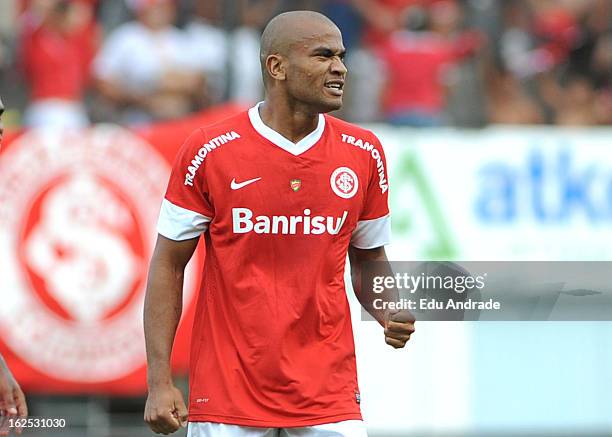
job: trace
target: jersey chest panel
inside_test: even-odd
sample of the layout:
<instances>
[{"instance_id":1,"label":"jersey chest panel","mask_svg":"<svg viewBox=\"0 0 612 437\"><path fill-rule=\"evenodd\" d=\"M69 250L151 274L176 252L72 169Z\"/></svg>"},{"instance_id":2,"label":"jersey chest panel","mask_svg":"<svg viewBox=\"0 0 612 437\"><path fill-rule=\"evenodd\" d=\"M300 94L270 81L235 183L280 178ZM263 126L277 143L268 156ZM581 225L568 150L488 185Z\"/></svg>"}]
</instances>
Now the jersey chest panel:
<instances>
[{"instance_id":1,"label":"jersey chest panel","mask_svg":"<svg viewBox=\"0 0 612 437\"><path fill-rule=\"evenodd\" d=\"M344 145L322 140L303 154L296 156L273 145L247 143L254 139L244 138L225 156L221 157L207 174L212 203L215 210L215 216L210 227L211 234L226 233L230 228L234 237L293 235L311 236L330 235L344 236L354 230L363 205L364 195L368 180L367 163L359 160L355 153Z\"/></svg>"}]
</instances>

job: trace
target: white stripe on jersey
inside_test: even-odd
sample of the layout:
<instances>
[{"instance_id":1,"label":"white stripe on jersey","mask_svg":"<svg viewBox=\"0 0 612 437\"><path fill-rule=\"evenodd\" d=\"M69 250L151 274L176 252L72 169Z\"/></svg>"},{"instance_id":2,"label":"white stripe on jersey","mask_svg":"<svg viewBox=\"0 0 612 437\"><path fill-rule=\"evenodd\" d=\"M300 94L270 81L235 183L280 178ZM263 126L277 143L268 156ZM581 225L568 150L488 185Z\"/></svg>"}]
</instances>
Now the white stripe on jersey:
<instances>
[{"instance_id":1,"label":"white stripe on jersey","mask_svg":"<svg viewBox=\"0 0 612 437\"><path fill-rule=\"evenodd\" d=\"M376 219L359 221L352 235L350 244L354 247L360 249L370 249L380 247L390 243L391 241L391 227L390 214Z\"/></svg>"},{"instance_id":2,"label":"white stripe on jersey","mask_svg":"<svg viewBox=\"0 0 612 437\"><path fill-rule=\"evenodd\" d=\"M160 212L157 228L158 233L167 238L179 241L195 238L208 229L208 223L213 219L196 212L175 205L166 199L163 199Z\"/></svg>"}]
</instances>

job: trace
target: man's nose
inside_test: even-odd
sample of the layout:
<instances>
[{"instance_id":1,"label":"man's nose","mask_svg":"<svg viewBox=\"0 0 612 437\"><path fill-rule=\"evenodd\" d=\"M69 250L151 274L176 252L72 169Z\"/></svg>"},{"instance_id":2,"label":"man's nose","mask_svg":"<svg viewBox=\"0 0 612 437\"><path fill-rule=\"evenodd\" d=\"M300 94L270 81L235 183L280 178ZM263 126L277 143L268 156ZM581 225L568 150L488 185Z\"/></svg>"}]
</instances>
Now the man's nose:
<instances>
[{"instance_id":1,"label":"man's nose","mask_svg":"<svg viewBox=\"0 0 612 437\"><path fill-rule=\"evenodd\" d=\"M344 76L348 71L342 59L340 58L335 58L333 62L332 63L331 70L332 72Z\"/></svg>"}]
</instances>

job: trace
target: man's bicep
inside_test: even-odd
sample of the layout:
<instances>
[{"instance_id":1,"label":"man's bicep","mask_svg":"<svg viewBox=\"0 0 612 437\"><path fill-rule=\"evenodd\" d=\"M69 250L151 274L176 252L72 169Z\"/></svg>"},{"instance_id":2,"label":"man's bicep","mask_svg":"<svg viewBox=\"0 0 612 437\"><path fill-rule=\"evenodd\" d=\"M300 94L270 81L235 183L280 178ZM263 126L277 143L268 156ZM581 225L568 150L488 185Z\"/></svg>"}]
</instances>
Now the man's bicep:
<instances>
[{"instance_id":1,"label":"man's bicep","mask_svg":"<svg viewBox=\"0 0 612 437\"><path fill-rule=\"evenodd\" d=\"M157 240L153 256L153 261L155 261L174 266L179 268L184 269L194 253L198 243L199 239L198 237L184 240L173 240L158 234Z\"/></svg>"},{"instance_id":2,"label":"man's bicep","mask_svg":"<svg viewBox=\"0 0 612 437\"><path fill-rule=\"evenodd\" d=\"M388 264L387 258L384 246L382 246L370 249L361 249L350 245L348 252L349 256L351 277L354 289L356 294L361 294L361 277L366 263L371 262L385 262Z\"/></svg>"},{"instance_id":3,"label":"man's bicep","mask_svg":"<svg viewBox=\"0 0 612 437\"><path fill-rule=\"evenodd\" d=\"M385 245L390 243L391 239L391 224L388 212L386 215L375 219L365 220L360 220L352 234L350 244L353 247L365 250L374 250L379 249Z\"/></svg>"},{"instance_id":4,"label":"man's bicep","mask_svg":"<svg viewBox=\"0 0 612 437\"><path fill-rule=\"evenodd\" d=\"M186 240L193 239L206 232L210 223L215 216L213 207L210 201L210 195L207 178L207 172L205 168L206 161L201 155L207 151L203 146L207 137L202 129L197 129L189 136L180 149L175 160L170 176L166 193L162 202L157 227L158 233L172 240Z\"/></svg>"},{"instance_id":5,"label":"man's bicep","mask_svg":"<svg viewBox=\"0 0 612 437\"><path fill-rule=\"evenodd\" d=\"M350 245L349 248L349 258L351 265L356 264L360 264L364 262L373 261L387 261L386 252L384 246L373 248L367 249L363 249Z\"/></svg>"}]
</instances>

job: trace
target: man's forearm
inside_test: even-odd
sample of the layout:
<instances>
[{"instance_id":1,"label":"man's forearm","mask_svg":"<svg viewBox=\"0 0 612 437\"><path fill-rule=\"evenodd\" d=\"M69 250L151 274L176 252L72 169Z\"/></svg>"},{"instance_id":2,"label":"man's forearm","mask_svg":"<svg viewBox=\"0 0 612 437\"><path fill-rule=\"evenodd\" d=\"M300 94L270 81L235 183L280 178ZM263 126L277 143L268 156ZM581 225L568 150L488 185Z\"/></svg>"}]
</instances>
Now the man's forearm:
<instances>
[{"instance_id":1,"label":"man's forearm","mask_svg":"<svg viewBox=\"0 0 612 437\"><path fill-rule=\"evenodd\" d=\"M182 294L184 271L154 258L151 264L144 310L144 325L146 345L148 374L147 375L149 386L171 384L170 358L175 335L182 311Z\"/></svg>"},{"instance_id":2,"label":"man's forearm","mask_svg":"<svg viewBox=\"0 0 612 437\"><path fill-rule=\"evenodd\" d=\"M374 307L374 301L379 299L385 302L397 302L399 297L397 289L394 288L390 289L385 288L382 293L374 294L370 284L362 284L362 271L366 262L378 262L377 270L380 270L380 274L392 276L392 271L383 248L377 251L362 250L351 248L350 254L351 270L351 279L355 294L362 307L384 327L386 312L384 309L378 309Z\"/></svg>"},{"instance_id":3,"label":"man's forearm","mask_svg":"<svg viewBox=\"0 0 612 437\"><path fill-rule=\"evenodd\" d=\"M361 267L358 268L352 270L352 282L355 294L362 307L383 326L386 318L387 311L379 306L379 304L377 309L374 305L374 300L385 302L398 302L398 293L396 289L386 289L381 293L374 294L372 288L366 284L362 284L361 275ZM389 276L391 271L389 267Z\"/></svg>"}]
</instances>

